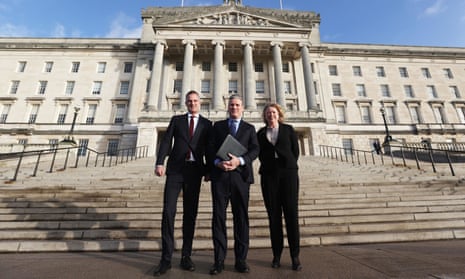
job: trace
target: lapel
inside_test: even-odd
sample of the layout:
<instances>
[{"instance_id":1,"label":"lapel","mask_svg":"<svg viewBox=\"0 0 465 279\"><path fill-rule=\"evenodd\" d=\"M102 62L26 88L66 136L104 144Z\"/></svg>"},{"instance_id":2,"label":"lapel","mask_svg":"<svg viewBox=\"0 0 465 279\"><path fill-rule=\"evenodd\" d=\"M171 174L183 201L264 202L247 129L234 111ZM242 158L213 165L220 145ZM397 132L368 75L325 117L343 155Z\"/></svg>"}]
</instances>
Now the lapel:
<instances>
[{"instance_id":1,"label":"lapel","mask_svg":"<svg viewBox=\"0 0 465 279\"><path fill-rule=\"evenodd\" d=\"M192 140L191 138L191 142L195 142L198 138L200 134L200 132L203 128L204 122L203 124L202 118L199 113L199 115L197 117L197 125L194 131L194 134Z\"/></svg>"}]
</instances>

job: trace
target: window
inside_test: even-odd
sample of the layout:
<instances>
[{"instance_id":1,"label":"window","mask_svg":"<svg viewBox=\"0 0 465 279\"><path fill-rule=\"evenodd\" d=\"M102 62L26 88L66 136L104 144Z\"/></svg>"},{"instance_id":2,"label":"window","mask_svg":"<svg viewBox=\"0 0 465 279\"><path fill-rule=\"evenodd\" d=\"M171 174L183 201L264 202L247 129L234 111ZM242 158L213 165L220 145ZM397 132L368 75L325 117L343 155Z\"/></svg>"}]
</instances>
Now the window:
<instances>
[{"instance_id":1,"label":"window","mask_svg":"<svg viewBox=\"0 0 465 279\"><path fill-rule=\"evenodd\" d=\"M420 111L418 106L412 106L408 108L410 109L409 110L412 123L417 124L421 123L421 118Z\"/></svg>"},{"instance_id":2,"label":"window","mask_svg":"<svg viewBox=\"0 0 465 279\"><path fill-rule=\"evenodd\" d=\"M341 87L342 86L338 83L334 83L333 82L332 87L333 96L342 96Z\"/></svg>"},{"instance_id":3,"label":"window","mask_svg":"<svg viewBox=\"0 0 465 279\"><path fill-rule=\"evenodd\" d=\"M255 63L255 72L264 72L264 67L263 63Z\"/></svg>"},{"instance_id":4,"label":"window","mask_svg":"<svg viewBox=\"0 0 465 279\"><path fill-rule=\"evenodd\" d=\"M228 64L228 68L229 72L237 72L238 70L238 66L236 62L231 62Z\"/></svg>"},{"instance_id":5,"label":"window","mask_svg":"<svg viewBox=\"0 0 465 279\"><path fill-rule=\"evenodd\" d=\"M106 65L106 62L98 62L97 67L97 73L105 73L106 67L107 63Z\"/></svg>"},{"instance_id":6,"label":"window","mask_svg":"<svg viewBox=\"0 0 465 279\"><path fill-rule=\"evenodd\" d=\"M36 122L37 116L39 109L40 105L38 104L33 104L31 109L28 121L29 124L32 124Z\"/></svg>"},{"instance_id":7,"label":"window","mask_svg":"<svg viewBox=\"0 0 465 279\"><path fill-rule=\"evenodd\" d=\"M460 98L460 96L461 98L460 93L458 89L457 86L449 86L449 91L450 91L452 96L456 98Z\"/></svg>"},{"instance_id":8,"label":"window","mask_svg":"<svg viewBox=\"0 0 465 279\"><path fill-rule=\"evenodd\" d=\"M237 94L238 92L238 81L236 80L229 80L228 83L228 93L231 94Z\"/></svg>"},{"instance_id":9,"label":"window","mask_svg":"<svg viewBox=\"0 0 465 279\"><path fill-rule=\"evenodd\" d=\"M27 63L26 61L19 61L18 63L17 72L24 72L26 67Z\"/></svg>"},{"instance_id":10,"label":"window","mask_svg":"<svg viewBox=\"0 0 465 279\"><path fill-rule=\"evenodd\" d=\"M413 91L413 87L410 85L404 85L404 90L406 97L410 98L414 98L415 96Z\"/></svg>"},{"instance_id":11,"label":"window","mask_svg":"<svg viewBox=\"0 0 465 279\"><path fill-rule=\"evenodd\" d=\"M80 62L72 62L72 66L71 71L73 73L78 73L80 65Z\"/></svg>"},{"instance_id":12,"label":"window","mask_svg":"<svg viewBox=\"0 0 465 279\"><path fill-rule=\"evenodd\" d=\"M39 83L38 94L42 95L45 94L46 89L47 87L47 83L49 82L45 81L39 81Z\"/></svg>"},{"instance_id":13,"label":"window","mask_svg":"<svg viewBox=\"0 0 465 279\"><path fill-rule=\"evenodd\" d=\"M210 93L210 80L201 80L201 93L207 94Z\"/></svg>"},{"instance_id":14,"label":"window","mask_svg":"<svg viewBox=\"0 0 465 279\"><path fill-rule=\"evenodd\" d=\"M86 120L86 124L90 125L94 124L95 120L95 117L97 108L97 104L89 104L88 109Z\"/></svg>"},{"instance_id":15,"label":"window","mask_svg":"<svg viewBox=\"0 0 465 279\"><path fill-rule=\"evenodd\" d=\"M74 90L75 85L75 81L68 81L66 82L65 95L72 95Z\"/></svg>"},{"instance_id":16,"label":"window","mask_svg":"<svg viewBox=\"0 0 465 279\"><path fill-rule=\"evenodd\" d=\"M121 81L120 84L120 93L121 95L125 95L129 94L129 85L130 85L129 81Z\"/></svg>"},{"instance_id":17,"label":"window","mask_svg":"<svg viewBox=\"0 0 465 279\"><path fill-rule=\"evenodd\" d=\"M209 62L202 62L202 71L206 72L210 72L211 70L211 63Z\"/></svg>"},{"instance_id":18,"label":"window","mask_svg":"<svg viewBox=\"0 0 465 279\"><path fill-rule=\"evenodd\" d=\"M427 88L427 92L429 97L432 98L438 98L436 90L434 85L428 85Z\"/></svg>"},{"instance_id":19,"label":"window","mask_svg":"<svg viewBox=\"0 0 465 279\"><path fill-rule=\"evenodd\" d=\"M367 97L366 92L365 85L363 84L357 84L356 87L357 93L359 97Z\"/></svg>"},{"instance_id":20,"label":"window","mask_svg":"<svg viewBox=\"0 0 465 279\"><path fill-rule=\"evenodd\" d=\"M21 81L15 80L13 81L11 81L10 89L9 93L10 91L10 94L16 94L18 90L20 82Z\"/></svg>"},{"instance_id":21,"label":"window","mask_svg":"<svg viewBox=\"0 0 465 279\"><path fill-rule=\"evenodd\" d=\"M382 97L391 97L390 90L389 91L389 86L385 84L381 84L383 85L380 85L381 93Z\"/></svg>"},{"instance_id":22,"label":"window","mask_svg":"<svg viewBox=\"0 0 465 279\"><path fill-rule=\"evenodd\" d=\"M345 155L350 156L353 154L353 144L352 139L342 139L342 144L344 151Z\"/></svg>"},{"instance_id":23,"label":"window","mask_svg":"<svg viewBox=\"0 0 465 279\"><path fill-rule=\"evenodd\" d=\"M117 139L109 139L108 144L107 151L107 155L112 156L117 156L118 154L118 150L119 140Z\"/></svg>"},{"instance_id":24,"label":"window","mask_svg":"<svg viewBox=\"0 0 465 279\"><path fill-rule=\"evenodd\" d=\"M360 107L361 116L361 120L363 124L371 124L371 118L370 107L365 105Z\"/></svg>"},{"instance_id":25,"label":"window","mask_svg":"<svg viewBox=\"0 0 465 279\"><path fill-rule=\"evenodd\" d=\"M343 105L336 105L335 108L336 119L337 123L342 124L346 123L346 119L345 106Z\"/></svg>"},{"instance_id":26,"label":"window","mask_svg":"<svg viewBox=\"0 0 465 279\"><path fill-rule=\"evenodd\" d=\"M390 124L395 124L396 122L395 111L394 106L386 106L385 109L386 118L386 122Z\"/></svg>"},{"instance_id":27,"label":"window","mask_svg":"<svg viewBox=\"0 0 465 279\"><path fill-rule=\"evenodd\" d=\"M444 70L443 68L444 76L448 79L453 79L453 76L452 72L450 68L445 68Z\"/></svg>"},{"instance_id":28,"label":"window","mask_svg":"<svg viewBox=\"0 0 465 279\"><path fill-rule=\"evenodd\" d=\"M210 104L208 103L203 102L202 104L201 102L200 110L203 111L209 111L210 107Z\"/></svg>"},{"instance_id":29,"label":"window","mask_svg":"<svg viewBox=\"0 0 465 279\"><path fill-rule=\"evenodd\" d=\"M116 109L114 122L115 124L122 123L123 123L126 107L126 105L124 104L116 104Z\"/></svg>"},{"instance_id":30,"label":"window","mask_svg":"<svg viewBox=\"0 0 465 279\"><path fill-rule=\"evenodd\" d=\"M101 81L94 81L93 84L92 94L95 95L99 95L101 94L102 86L103 82Z\"/></svg>"},{"instance_id":31,"label":"window","mask_svg":"<svg viewBox=\"0 0 465 279\"><path fill-rule=\"evenodd\" d=\"M51 148L57 148L59 143L59 140L57 139L49 139L49 144Z\"/></svg>"},{"instance_id":32,"label":"window","mask_svg":"<svg viewBox=\"0 0 465 279\"><path fill-rule=\"evenodd\" d=\"M290 71L289 62L284 62L282 65L282 72L287 73L291 72Z\"/></svg>"},{"instance_id":33,"label":"window","mask_svg":"<svg viewBox=\"0 0 465 279\"><path fill-rule=\"evenodd\" d=\"M428 79L432 77L431 76L430 72L428 68L422 68L421 70L423 77Z\"/></svg>"},{"instance_id":34,"label":"window","mask_svg":"<svg viewBox=\"0 0 465 279\"><path fill-rule=\"evenodd\" d=\"M290 81L284 81L284 93L287 94L292 94L292 90L291 83Z\"/></svg>"},{"instance_id":35,"label":"window","mask_svg":"<svg viewBox=\"0 0 465 279\"><path fill-rule=\"evenodd\" d=\"M20 138L19 140L18 138L18 144L23 145L27 145L28 143L28 139L24 138Z\"/></svg>"},{"instance_id":36,"label":"window","mask_svg":"<svg viewBox=\"0 0 465 279\"><path fill-rule=\"evenodd\" d=\"M64 124L65 122L66 117L69 105L67 104L64 104L60 105L60 108L57 120L57 124Z\"/></svg>"},{"instance_id":37,"label":"window","mask_svg":"<svg viewBox=\"0 0 465 279\"><path fill-rule=\"evenodd\" d=\"M465 123L465 107L458 107L456 108L457 112L460 122L461 123Z\"/></svg>"},{"instance_id":38,"label":"window","mask_svg":"<svg viewBox=\"0 0 465 279\"><path fill-rule=\"evenodd\" d=\"M9 112L11 108L11 104L3 104L0 117L0 123L6 123L6 121L8 117Z\"/></svg>"},{"instance_id":39,"label":"window","mask_svg":"<svg viewBox=\"0 0 465 279\"><path fill-rule=\"evenodd\" d=\"M44 68L44 72L50 73L51 71L52 73L53 63L54 62L49 61L47 62L45 62Z\"/></svg>"},{"instance_id":40,"label":"window","mask_svg":"<svg viewBox=\"0 0 465 279\"><path fill-rule=\"evenodd\" d=\"M408 72L406 67L399 67L399 69L400 77L404 78L408 78L409 76Z\"/></svg>"},{"instance_id":41,"label":"window","mask_svg":"<svg viewBox=\"0 0 465 279\"><path fill-rule=\"evenodd\" d=\"M445 124L446 122L445 114L444 113L443 107L437 106L432 107L436 122L436 123L441 124Z\"/></svg>"},{"instance_id":42,"label":"window","mask_svg":"<svg viewBox=\"0 0 465 279\"><path fill-rule=\"evenodd\" d=\"M329 75L332 76L337 76L338 74L338 70L336 65L329 65Z\"/></svg>"},{"instance_id":43,"label":"window","mask_svg":"<svg viewBox=\"0 0 465 279\"><path fill-rule=\"evenodd\" d=\"M80 139L79 142L78 155L79 156L86 156L88 144L89 143L89 139Z\"/></svg>"},{"instance_id":44,"label":"window","mask_svg":"<svg viewBox=\"0 0 465 279\"><path fill-rule=\"evenodd\" d=\"M173 94L174 93L180 93L182 90L182 79L178 79L174 80Z\"/></svg>"},{"instance_id":45,"label":"window","mask_svg":"<svg viewBox=\"0 0 465 279\"><path fill-rule=\"evenodd\" d=\"M175 70L179 72L179 71L183 71L183 62L177 61L175 64Z\"/></svg>"},{"instance_id":46,"label":"window","mask_svg":"<svg viewBox=\"0 0 465 279\"><path fill-rule=\"evenodd\" d=\"M263 80L260 80L256 81L256 93L259 94L264 94L265 92L265 84Z\"/></svg>"},{"instance_id":47,"label":"window","mask_svg":"<svg viewBox=\"0 0 465 279\"><path fill-rule=\"evenodd\" d=\"M361 67L359 66L354 66L352 67L353 73L354 74L352 75L361 77L362 75Z\"/></svg>"},{"instance_id":48,"label":"window","mask_svg":"<svg viewBox=\"0 0 465 279\"><path fill-rule=\"evenodd\" d=\"M376 68L377 76L380 77L384 77L386 76L385 71L383 66L377 66Z\"/></svg>"},{"instance_id":49,"label":"window","mask_svg":"<svg viewBox=\"0 0 465 279\"><path fill-rule=\"evenodd\" d=\"M132 72L133 64L132 62L125 62L124 65L124 73L130 73Z\"/></svg>"}]
</instances>

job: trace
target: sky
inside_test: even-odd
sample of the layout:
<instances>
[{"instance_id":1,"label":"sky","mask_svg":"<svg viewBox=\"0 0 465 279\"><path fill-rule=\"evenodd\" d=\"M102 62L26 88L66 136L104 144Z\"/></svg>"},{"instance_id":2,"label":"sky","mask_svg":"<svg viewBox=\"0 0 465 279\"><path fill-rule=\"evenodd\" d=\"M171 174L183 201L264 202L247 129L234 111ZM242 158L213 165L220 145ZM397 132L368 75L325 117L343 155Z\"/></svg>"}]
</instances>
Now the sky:
<instances>
[{"instance_id":1,"label":"sky","mask_svg":"<svg viewBox=\"0 0 465 279\"><path fill-rule=\"evenodd\" d=\"M243 5L257 7L291 10L312 11L320 14L321 18L320 32L322 43L349 43L428 46L465 47L465 0L243 0ZM0 37L68 37L79 38L138 38L141 33L141 22L140 13L143 8L154 7L221 5L223 0L75 0L0 0Z\"/></svg>"}]
</instances>

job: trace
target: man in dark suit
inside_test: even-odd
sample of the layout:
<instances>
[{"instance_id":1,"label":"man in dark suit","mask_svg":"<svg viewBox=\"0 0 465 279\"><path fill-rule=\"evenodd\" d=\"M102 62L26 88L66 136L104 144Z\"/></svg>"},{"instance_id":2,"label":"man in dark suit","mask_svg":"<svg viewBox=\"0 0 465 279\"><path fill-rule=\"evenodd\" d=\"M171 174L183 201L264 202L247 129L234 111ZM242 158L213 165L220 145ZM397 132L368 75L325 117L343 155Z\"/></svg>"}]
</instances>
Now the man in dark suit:
<instances>
[{"instance_id":1,"label":"man in dark suit","mask_svg":"<svg viewBox=\"0 0 465 279\"><path fill-rule=\"evenodd\" d=\"M222 272L224 268L224 261L226 256L227 246L226 212L229 201L231 202L232 212L234 216L234 238L235 268L238 272L245 273L250 271L246 261L249 245L249 223L248 214L249 192L250 184L254 182L252 164L253 160L257 158L259 150L255 129L252 125L246 122L241 119L243 111L242 99L237 95L232 95L229 99L228 106L229 118L225 120L219 121L214 124L210 139L208 155L208 160L212 166L211 173L213 208L212 230L214 249L214 264L210 270L210 274L214 275ZM245 154L230 154L230 159L225 161L216 157L216 153L228 134L234 136L247 150Z\"/></svg>"},{"instance_id":2,"label":"man in dark suit","mask_svg":"<svg viewBox=\"0 0 465 279\"><path fill-rule=\"evenodd\" d=\"M205 152L208 136L212 126L211 121L199 115L200 105L200 97L197 91L190 91L186 94L185 103L188 113L172 117L165 135L160 145L156 161L155 172L156 176L163 176L165 172L164 162L165 158L169 154L166 171L167 178L165 184L162 223L162 257L153 274L158 276L167 272L171 267L171 260L174 248L174 225L177 200L181 189L183 193L183 223L182 227L183 237L182 256L180 264L181 268L191 271L195 271L195 266L190 257L191 256L195 225L198 210L199 196L202 176L206 175Z\"/></svg>"}]
</instances>

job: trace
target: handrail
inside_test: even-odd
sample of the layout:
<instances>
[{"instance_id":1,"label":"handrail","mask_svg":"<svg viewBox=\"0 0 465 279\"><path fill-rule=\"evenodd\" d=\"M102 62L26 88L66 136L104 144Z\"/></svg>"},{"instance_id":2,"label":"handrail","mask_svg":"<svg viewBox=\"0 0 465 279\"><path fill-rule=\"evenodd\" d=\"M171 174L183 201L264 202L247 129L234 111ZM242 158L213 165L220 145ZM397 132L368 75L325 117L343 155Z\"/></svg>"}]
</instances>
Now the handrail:
<instances>
[{"instance_id":1,"label":"handrail","mask_svg":"<svg viewBox=\"0 0 465 279\"><path fill-rule=\"evenodd\" d=\"M119 149L112 152L98 152L90 148L83 146L73 146L69 147L60 147L38 150L0 154L0 162L4 163L8 162L12 165L15 165L13 176L4 183L11 183L17 180L20 170L26 168L24 161L27 160L30 166L32 165L31 177L36 176L40 168L44 163L48 163L48 167L42 167L50 173L54 171L63 171L67 169L72 161L74 156L74 161L73 168L77 168L80 166L88 168L91 157L95 157L95 168L101 160L101 167L109 166L108 167L117 165L119 159L119 164L125 163L142 158L148 157L148 146L142 146L130 148ZM81 154L86 154L86 160L79 164L81 157L85 156ZM57 169L55 165L60 162L61 167ZM111 159L107 160L107 155Z\"/></svg>"},{"instance_id":2,"label":"handrail","mask_svg":"<svg viewBox=\"0 0 465 279\"><path fill-rule=\"evenodd\" d=\"M322 145L319 146L321 156L342 161L344 161L344 159L341 154L338 159L337 152L345 154L345 162L349 162L348 157L349 155L353 164L361 165L363 161L365 165L370 164L366 156L371 156L371 164L375 165L378 162L383 165L385 164L384 156L390 156L391 158L392 165L408 167L408 162L413 161L415 162L415 167L420 170L421 168L421 162L430 164L433 172L438 172L437 167L446 164L452 176L457 175L453 165L465 162L465 152L445 149L436 149L421 147L416 147L400 145L388 145L383 152L370 151L357 149ZM364 160L360 160L360 155L363 155ZM354 156L358 159L354 162ZM401 159L400 163L396 162Z\"/></svg>"}]
</instances>

